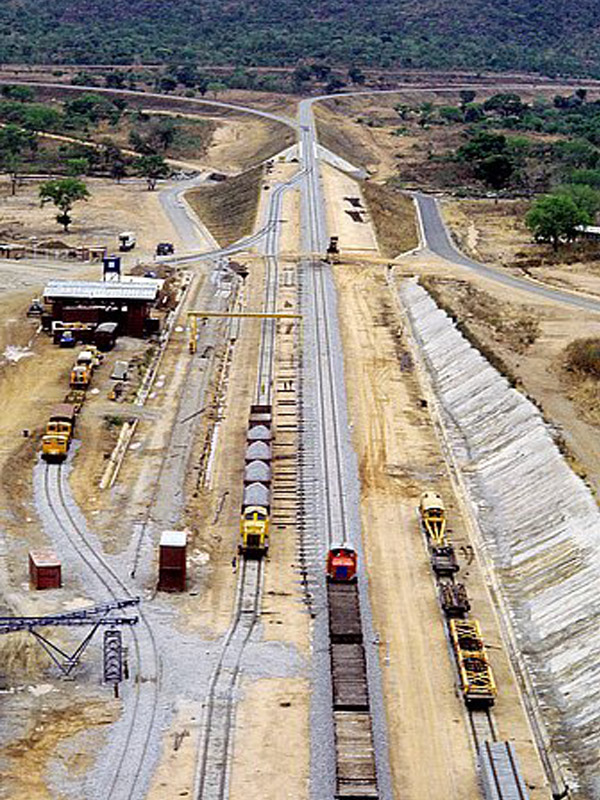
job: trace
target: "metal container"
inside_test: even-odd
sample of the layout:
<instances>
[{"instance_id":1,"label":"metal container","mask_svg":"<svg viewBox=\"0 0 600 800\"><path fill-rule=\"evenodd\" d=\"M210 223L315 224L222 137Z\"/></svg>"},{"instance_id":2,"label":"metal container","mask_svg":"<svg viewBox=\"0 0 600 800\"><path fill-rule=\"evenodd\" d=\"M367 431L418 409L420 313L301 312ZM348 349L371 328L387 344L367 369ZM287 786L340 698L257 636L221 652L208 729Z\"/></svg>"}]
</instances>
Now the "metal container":
<instances>
[{"instance_id":1,"label":"metal container","mask_svg":"<svg viewBox=\"0 0 600 800\"><path fill-rule=\"evenodd\" d=\"M251 506L258 506L270 509L270 491L266 486L260 483L252 483L245 487L243 495L243 508Z\"/></svg>"},{"instance_id":2,"label":"metal container","mask_svg":"<svg viewBox=\"0 0 600 800\"><path fill-rule=\"evenodd\" d=\"M47 550L29 551L29 571L30 583L33 588L37 590L50 589L56 589L62 587L61 563L53 551Z\"/></svg>"},{"instance_id":3,"label":"metal container","mask_svg":"<svg viewBox=\"0 0 600 800\"><path fill-rule=\"evenodd\" d=\"M270 442L272 438L272 434L270 428L263 424L259 424L257 425L253 425L248 429L247 438L248 442L261 441Z\"/></svg>"},{"instance_id":4,"label":"metal container","mask_svg":"<svg viewBox=\"0 0 600 800\"><path fill-rule=\"evenodd\" d=\"M246 449L245 460L248 462L259 460L267 463L271 463L272 457L271 446L267 442L261 441L255 441L248 445Z\"/></svg>"}]
</instances>

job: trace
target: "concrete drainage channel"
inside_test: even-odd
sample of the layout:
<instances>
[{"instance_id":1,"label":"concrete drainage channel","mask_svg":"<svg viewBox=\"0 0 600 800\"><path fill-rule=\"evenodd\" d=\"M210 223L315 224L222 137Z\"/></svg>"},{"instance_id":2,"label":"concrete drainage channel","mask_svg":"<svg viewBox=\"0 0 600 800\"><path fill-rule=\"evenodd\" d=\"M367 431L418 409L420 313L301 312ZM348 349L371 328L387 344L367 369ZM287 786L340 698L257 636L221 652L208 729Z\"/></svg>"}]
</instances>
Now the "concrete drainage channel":
<instances>
[{"instance_id":1,"label":"concrete drainage channel","mask_svg":"<svg viewBox=\"0 0 600 800\"><path fill-rule=\"evenodd\" d=\"M597 691L600 638L598 619L600 612L600 513L590 490L568 467L538 409L506 381L457 330L452 321L417 283L405 281L399 290L436 400L447 445L475 516L484 558L501 603L505 633L524 687L536 696L525 698L553 790L562 790L565 781L588 797L600 798L600 770L597 757L600 740L600 698Z\"/></svg>"}]
</instances>

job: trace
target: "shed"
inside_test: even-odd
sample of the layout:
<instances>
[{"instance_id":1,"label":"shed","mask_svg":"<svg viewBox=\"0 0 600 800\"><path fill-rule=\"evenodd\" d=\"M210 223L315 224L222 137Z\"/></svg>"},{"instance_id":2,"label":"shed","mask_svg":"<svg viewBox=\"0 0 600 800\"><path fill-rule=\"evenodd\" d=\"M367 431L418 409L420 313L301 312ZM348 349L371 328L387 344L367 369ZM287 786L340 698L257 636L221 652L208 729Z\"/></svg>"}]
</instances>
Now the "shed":
<instances>
[{"instance_id":1,"label":"shed","mask_svg":"<svg viewBox=\"0 0 600 800\"><path fill-rule=\"evenodd\" d=\"M141 337L145 330L145 320L149 317L150 309L156 302L160 283L147 281L50 281L44 289L44 302L51 306L51 317L53 321L83 321L100 323L116 321L122 334Z\"/></svg>"},{"instance_id":2,"label":"shed","mask_svg":"<svg viewBox=\"0 0 600 800\"><path fill-rule=\"evenodd\" d=\"M29 552L29 571L30 585L37 590L61 588L62 584L61 563L54 552L50 550L36 550Z\"/></svg>"},{"instance_id":3,"label":"shed","mask_svg":"<svg viewBox=\"0 0 600 800\"><path fill-rule=\"evenodd\" d=\"M161 536L159 550L159 573L158 590L163 591L181 592L185 590L186 572L187 530L165 530Z\"/></svg>"}]
</instances>

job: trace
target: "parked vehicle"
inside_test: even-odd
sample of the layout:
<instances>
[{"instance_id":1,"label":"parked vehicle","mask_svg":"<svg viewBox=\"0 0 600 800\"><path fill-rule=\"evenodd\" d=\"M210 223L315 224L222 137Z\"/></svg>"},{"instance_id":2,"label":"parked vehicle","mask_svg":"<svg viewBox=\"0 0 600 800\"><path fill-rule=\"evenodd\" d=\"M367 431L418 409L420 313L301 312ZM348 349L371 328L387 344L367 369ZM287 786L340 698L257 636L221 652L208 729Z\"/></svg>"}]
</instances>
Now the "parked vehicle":
<instances>
[{"instance_id":1,"label":"parked vehicle","mask_svg":"<svg viewBox=\"0 0 600 800\"><path fill-rule=\"evenodd\" d=\"M135 247L136 243L136 234L132 231L126 231L119 234L119 250L123 252L130 251Z\"/></svg>"},{"instance_id":2,"label":"parked vehicle","mask_svg":"<svg viewBox=\"0 0 600 800\"><path fill-rule=\"evenodd\" d=\"M72 331L67 330L62 332L59 342L59 346L62 348L68 348L75 347L76 343L76 339Z\"/></svg>"},{"instance_id":3,"label":"parked vehicle","mask_svg":"<svg viewBox=\"0 0 600 800\"><path fill-rule=\"evenodd\" d=\"M163 256L170 255L174 253L174 247L173 243L167 242L162 242L157 244L156 249L156 256Z\"/></svg>"}]
</instances>

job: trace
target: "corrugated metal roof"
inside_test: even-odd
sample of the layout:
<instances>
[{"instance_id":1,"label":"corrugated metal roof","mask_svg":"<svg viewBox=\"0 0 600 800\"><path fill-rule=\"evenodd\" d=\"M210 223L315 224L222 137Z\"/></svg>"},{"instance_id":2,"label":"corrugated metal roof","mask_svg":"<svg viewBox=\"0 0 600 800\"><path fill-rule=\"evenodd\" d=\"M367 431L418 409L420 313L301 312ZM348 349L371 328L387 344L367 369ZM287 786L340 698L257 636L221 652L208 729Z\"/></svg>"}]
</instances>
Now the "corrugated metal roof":
<instances>
[{"instance_id":1,"label":"corrugated metal roof","mask_svg":"<svg viewBox=\"0 0 600 800\"><path fill-rule=\"evenodd\" d=\"M73 298L107 300L139 300L152 301L156 298L158 291L158 285L146 282L92 281L51 281L45 286L44 297L49 299L66 298Z\"/></svg>"}]
</instances>

